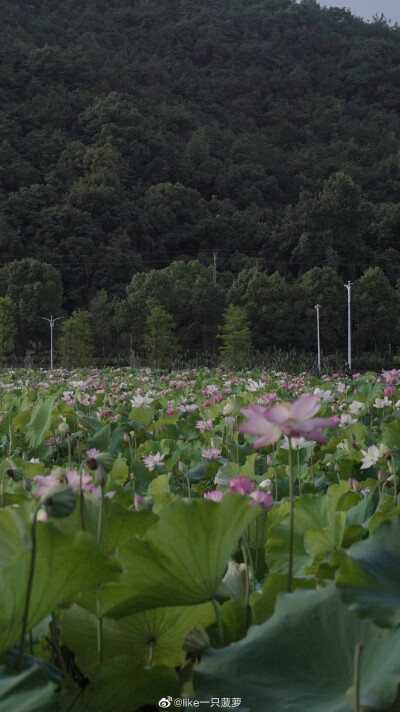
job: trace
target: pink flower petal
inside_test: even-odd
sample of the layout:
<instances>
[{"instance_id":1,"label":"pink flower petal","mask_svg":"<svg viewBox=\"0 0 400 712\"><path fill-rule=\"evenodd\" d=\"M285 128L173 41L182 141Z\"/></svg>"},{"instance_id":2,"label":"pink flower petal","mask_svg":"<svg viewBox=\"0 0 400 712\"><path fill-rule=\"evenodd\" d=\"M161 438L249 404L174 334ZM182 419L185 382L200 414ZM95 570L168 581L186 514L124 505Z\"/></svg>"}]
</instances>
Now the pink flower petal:
<instances>
[{"instance_id":1,"label":"pink flower petal","mask_svg":"<svg viewBox=\"0 0 400 712\"><path fill-rule=\"evenodd\" d=\"M298 400L291 404L290 411L290 415L292 419L302 421L307 420L315 415L320 409L320 400L318 395L309 394L311 395L305 395L299 398Z\"/></svg>"}]
</instances>

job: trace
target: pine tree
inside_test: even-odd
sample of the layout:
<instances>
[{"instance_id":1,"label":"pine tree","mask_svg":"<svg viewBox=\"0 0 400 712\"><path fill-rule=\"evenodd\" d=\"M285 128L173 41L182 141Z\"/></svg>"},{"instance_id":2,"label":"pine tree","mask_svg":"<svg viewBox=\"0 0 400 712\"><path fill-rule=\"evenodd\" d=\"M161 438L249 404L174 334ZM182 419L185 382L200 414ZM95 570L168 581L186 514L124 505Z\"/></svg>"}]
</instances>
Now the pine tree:
<instances>
[{"instance_id":1,"label":"pine tree","mask_svg":"<svg viewBox=\"0 0 400 712\"><path fill-rule=\"evenodd\" d=\"M63 366L70 369L72 368L89 366L93 357L93 337L91 323L91 314L83 310L78 310L73 312L71 316L62 323L60 341L59 345L61 361Z\"/></svg>"},{"instance_id":2,"label":"pine tree","mask_svg":"<svg viewBox=\"0 0 400 712\"><path fill-rule=\"evenodd\" d=\"M161 368L166 368L171 366L173 361L179 354L180 350L180 346L175 333L175 325L171 315L160 305L151 300L148 303L149 313L146 321L147 331L144 338L144 345L148 352L152 365Z\"/></svg>"},{"instance_id":3,"label":"pine tree","mask_svg":"<svg viewBox=\"0 0 400 712\"><path fill-rule=\"evenodd\" d=\"M14 349L14 339L16 334L15 317L15 305L9 297L0 298L0 360L3 361L6 355L10 354Z\"/></svg>"},{"instance_id":4,"label":"pine tree","mask_svg":"<svg viewBox=\"0 0 400 712\"><path fill-rule=\"evenodd\" d=\"M241 368L252 350L252 337L248 319L245 310L239 306L235 306L231 304L224 313L224 318L223 333L217 337L223 341L223 345L219 349L223 363L229 368Z\"/></svg>"}]
</instances>

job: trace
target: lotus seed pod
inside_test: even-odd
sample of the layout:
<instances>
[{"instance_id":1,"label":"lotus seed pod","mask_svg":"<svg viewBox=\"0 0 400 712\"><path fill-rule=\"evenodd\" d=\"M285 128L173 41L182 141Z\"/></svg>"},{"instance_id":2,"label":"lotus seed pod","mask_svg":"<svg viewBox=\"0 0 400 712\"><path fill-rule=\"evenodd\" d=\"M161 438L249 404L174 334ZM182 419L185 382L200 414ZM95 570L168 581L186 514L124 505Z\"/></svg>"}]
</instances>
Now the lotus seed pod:
<instances>
[{"instance_id":1,"label":"lotus seed pod","mask_svg":"<svg viewBox=\"0 0 400 712\"><path fill-rule=\"evenodd\" d=\"M76 503L76 497L71 487L67 485L57 485L48 489L43 495L40 502L46 513L50 516L56 518L64 518L70 515L74 510Z\"/></svg>"}]
</instances>

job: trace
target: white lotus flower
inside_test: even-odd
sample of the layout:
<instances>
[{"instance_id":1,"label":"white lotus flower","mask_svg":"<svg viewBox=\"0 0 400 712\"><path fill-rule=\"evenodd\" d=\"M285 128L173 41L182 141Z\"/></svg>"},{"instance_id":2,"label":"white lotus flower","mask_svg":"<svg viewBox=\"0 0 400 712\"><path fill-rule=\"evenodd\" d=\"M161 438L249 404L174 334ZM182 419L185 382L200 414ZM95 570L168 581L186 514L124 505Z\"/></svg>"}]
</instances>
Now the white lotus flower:
<instances>
[{"instance_id":1,"label":"white lotus flower","mask_svg":"<svg viewBox=\"0 0 400 712\"><path fill-rule=\"evenodd\" d=\"M320 398L321 402L326 403L328 403L334 401L334 397L331 390L323 390L319 388L315 388L314 393L316 395Z\"/></svg>"},{"instance_id":2,"label":"white lotus flower","mask_svg":"<svg viewBox=\"0 0 400 712\"><path fill-rule=\"evenodd\" d=\"M376 464L381 457L388 451L388 448L383 444L379 446L379 448L375 445L369 446L367 450L360 450L364 456L361 460L362 464L360 469L367 469Z\"/></svg>"},{"instance_id":3,"label":"white lotus flower","mask_svg":"<svg viewBox=\"0 0 400 712\"><path fill-rule=\"evenodd\" d=\"M291 437L291 450L298 450L307 448L312 446L316 443L313 441L307 441L304 437L300 436L301 437ZM285 435L285 442L281 446L282 449L289 450L289 440Z\"/></svg>"},{"instance_id":4,"label":"white lotus flower","mask_svg":"<svg viewBox=\"0 0 400 712\"><path fill-rule=\"evenodd\" d=\"M354 400L350 405L349 409L349 413L355 415L359 415L364 408L365 408L365 404L361 402Z\"/></svg>"},{"instance_id":5,"label":"white lotus flower","mask_svg":"<svg viewBox=\"0 0 400 712\"><path fill-rule=\"evenodd\" d=\"M149 398L147 395L141 396L143 395L135 395L135 396L131 401L132 407L142 407L146 409L149 409L150 405L154 400L153 398Z\"/></svg>"},{"instance_id":6,"label":"white lotus flower","mask_svg":"<svg viewBox=\"0 0 400 712\"><path fill-rule=\"evenodd\" d=\"M354 424L358 422L358 420L351 417L351 414L342 414L340 417L340 427L349 427Z\"/></svg>"},{"instance_id":7,"label":"white lotus flower","mask_svg":"<svg viewBox=\"0 0 400 712\"><path fill-rule=\"evenodd\" d=\"M392 400L391 400L386 396L385 395L383 399L379 398L376 398L374 403L374 407L377 408L383 408L387 406L391 406L392 404Z\"/></svg>"}]
</instances>

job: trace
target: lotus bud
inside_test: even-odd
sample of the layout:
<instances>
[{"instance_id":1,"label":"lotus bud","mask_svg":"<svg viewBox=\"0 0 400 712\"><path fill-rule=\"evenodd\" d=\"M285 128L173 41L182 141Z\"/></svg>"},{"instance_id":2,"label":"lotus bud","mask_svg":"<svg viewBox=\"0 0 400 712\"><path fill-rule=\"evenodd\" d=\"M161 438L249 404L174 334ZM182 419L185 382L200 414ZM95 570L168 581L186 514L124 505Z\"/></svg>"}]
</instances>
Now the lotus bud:
<instances>
[{"instance_id":1,"label":"lotus bud","mask_svg":"<svg viewBox=\"0 0 400 712\"><path fill-rule=\"evenodd\" d=\"M67 485L58 485L47 490L41 498L40 502L47 515L56 518L64 518L70 515L74 510L76 503L76 497L71 487Z\"/></svg>"},{"instance_id":2,"label":"lotus bud","mask_svg":"<svg viewBox=\"0 0 400 712\"><path fill-rule=\"evenodd\" d=\"M32 489L32 485L31 481L26 477L23 477L22 482L23 486L27 491L31 491Z\"/></svg>"},{"instance_id":3,"label":"lotus bud","mask_svg":"<svg viewBox=\"0 0 400 712\"><path fill-rule=\"evenodd\" d=\"M105 470L109 471L112 467L114 460L113 456L109 453L103 452L99 452L101 453L96 454L94 458L98 466L102 465Z\"/></svg>"},{"instance_id":4,"label":"lotus bud","mask_svg":"<svg viewBox=\"0 0 400 712\"><path fill-rule=\"evenodd\" d=\"M388 478L388 474L381 469L379 469L378 472L378 478L379 482L383 483L384 481L385 483Z\"/></svg>"},{"instance_id":5,"label":"lotus bud","mask_svg":"<svg viewBox=\"0 0 400 712\"><path fill-rule=\"evenodd\" d=\"M23 478L23 472L18 468L11 468L7 470L6 469L6 473L9 478L17 482L17 481L21 481Z\"/></svg>"},{"instance_id":6,"label":"lotus bud","mask_svg":"<svg viewBox=\"0 0 400 712\"><path fill-rule=\"evenodd\" d=\"M64 439L65 438L70 434L70 428L67 422L61 422L59 426L58 425L58 429Z\"/></svg>"},{"instance_id":7,"label":"lotus bud","mask_svg":"<svg viewBox=\"0 0 400 712\"><path fill-rule=\"evenodd\" d=\"M194 627L186 636L183 643L183 649L188 652L197 654L202 652L206 648L210 646L210 642L209 637L206 631L199 625L195 625Z\"/></svg>"},{"instance_id":8,"label":"lotus bud","mask_svg":"<svg viewBox=\"0 0 400 712\"><path fill-rule=\"evenodd\" d=\"M108 477L107 472L103 465L99 463L96 470L96 474L95 478L96 484L101 486L102 488L106 485Z\"/></svg>"},{"instance_id":9,"label":"lotus bud","mask_svg":"<svg viewBox=\"0 0 400 712\"><path fill-rule=\"evenodd\" d=\"M110 470L112 466L113 462L113 457L110 453L100 452L94 452L94 450L88 450L88 456L86 461L86 465L89 470L96 470L100 464L101 464L106 471Z\"/></svg>"}]
</instances>

